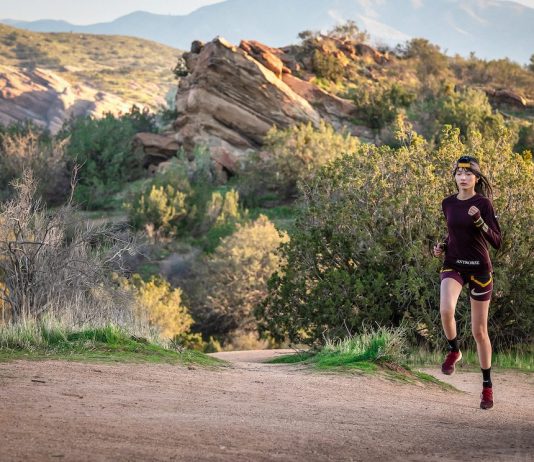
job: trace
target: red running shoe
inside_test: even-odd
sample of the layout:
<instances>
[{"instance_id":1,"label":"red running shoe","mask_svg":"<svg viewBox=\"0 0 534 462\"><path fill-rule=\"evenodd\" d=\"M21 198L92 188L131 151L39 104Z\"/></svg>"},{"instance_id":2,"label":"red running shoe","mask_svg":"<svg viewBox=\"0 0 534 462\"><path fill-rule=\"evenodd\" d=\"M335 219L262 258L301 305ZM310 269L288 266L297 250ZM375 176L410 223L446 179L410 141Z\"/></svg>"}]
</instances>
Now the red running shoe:
<instances>
[{"instance_id":1,"label":"red running shoe","mask_svg":"<svg viewBox=\"0 0 534 462\"><path fill-rule=\"evenodd\" d=\"M481 399L480 408L483 409L491 409L493 406L493 391L491 387L483 387L483 389L481 395Z\"/></svg>"},{"instance_id":2,"label":"red running shoe","mask_svg":"<svg viewBox=\"0 0 534 462\"><path fill-rule=\"evenodd\" d=\"M462 359L462 355L461 351L456 352L454 351L450 351L445 359L444 363L443 363L441 368L443 373L447 375L452 375L455 371L455 364Z\"/></svg>"}]
</instances>

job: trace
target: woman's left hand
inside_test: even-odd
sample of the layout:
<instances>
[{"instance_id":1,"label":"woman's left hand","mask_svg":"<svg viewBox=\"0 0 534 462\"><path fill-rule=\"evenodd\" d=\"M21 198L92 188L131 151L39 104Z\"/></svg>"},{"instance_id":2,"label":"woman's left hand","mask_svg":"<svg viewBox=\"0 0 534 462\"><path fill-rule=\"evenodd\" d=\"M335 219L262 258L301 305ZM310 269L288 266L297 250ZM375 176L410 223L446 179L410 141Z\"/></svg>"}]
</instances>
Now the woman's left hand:
<instances>
[{"instance_id":1,"label":"woman's left hand","mask_svg":"<svg viewBox=\"0 0 534 462\"><path fill-rule=\"evenodd\" d=\"M477 219L480 217L480 210L475 206L471 206L468 211L468 214L476 220Z\"/></svg>"}]
</instances>

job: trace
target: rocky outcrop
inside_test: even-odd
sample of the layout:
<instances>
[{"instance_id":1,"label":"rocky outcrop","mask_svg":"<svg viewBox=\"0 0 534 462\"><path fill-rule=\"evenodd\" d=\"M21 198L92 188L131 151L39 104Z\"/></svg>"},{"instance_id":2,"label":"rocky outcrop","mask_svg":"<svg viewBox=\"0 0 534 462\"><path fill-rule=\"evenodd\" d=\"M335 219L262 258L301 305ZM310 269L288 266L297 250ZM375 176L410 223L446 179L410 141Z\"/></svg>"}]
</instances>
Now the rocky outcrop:
<instances>
[{"instance_id":1,"label":"rocky outcrop","mask_svg":"<svg viewBox=\"0 0 534 462\"><path fill-rule=\"evenodd\" d=\"M295 92L279 77L282 69L274 55L257 47L248 49L273 69L270 69L241 48L232 45L221 38L217 38L202 47L199 53L189 53L184 56L190 73L187 77L181 79L176 98L176 109L180 115L174 124L176 141L188 152L192 151L196 145L203 145L209 148L213 156L220 159L225 158L226 168L235 163L228 160L241 157L248 150L260 147L264 137L272 126L285 127L295 123L304 122L319 123L321 117L317 110L304 98Z\"/></svg>"},{"instance_id":2,"label":"rocky outcrop","mask_svg":"<svg viewBox=\"0 0 534 462\"><path fill-rule=\"evenodd\" d=\"M285 66L280 58L283 53L281 50L269 47L256 41L247 41L245 40L241 42L239 47L274 73L279 78L281 78L283 73L291 73L290 69Z\"/></svg>"},{"instance_id":3,"label":"rocky outcrop","mask_svg":"<svg viewBox=\"0 0 534 462\"><path fill-rule=\"evenodd\" d=\"M306 100L318 111L322 118L326 119L335 126L341 125L343 120L347 119L354 115L355 107L351 101L332 95L313 84L307 81L298 78L290 74L283 74L282 79L293 91Z\"/></svg>"},{"instance_id":4,"label":"rocky outcrop","mask_svg":"<svg viewBox=\"0 0 534 462\"><path fill-rule=\"evenodd\" d=\"M121 99L116 96L82 85L73 85L53 72L41 69L26 71L12 67L0 65L0 124L7 125L16 122L29 120L38 126L49 129L52 133L56 133L67 119L83 115L92 115L99 117L108 112L116 114L120 112L128 112L132 104Z\"/></svg>"},{"instance_id":5,"label":"rocky outcrop","mask_svg":"<svg viewBox=\"0 0 534 462\"><path fill-rule=\"evenodd\" d=\"M303 67L296 57L288 49L275 49L255 41L242 41L238 48L219 37L208 43L194 42L189 53L183 55L189 74L180 80L176 97L176 109L179 115L174 124L174 131L164 135L173 139L190 154L196 146L202 145L208 148L217 168L228 175L236 171L240 159L250 151L260 149L265 136L271 127L285 128L298 123L310 123L316 126L323 119L338 128L347 125L355 110L353 103L325 92L310 82L297 77L292 73ZM150 156L154 146L147 138L137 137L142 144L146 139L145 152Z\"/></svg>"},{"instance_id":6,"label":"rocky outcrop","mask_svg":"<svg viewBox=\"0 0 534 462\"><path fill-rule=\"evenodd\" d=\"M143 149L145 156L145 167L151 164L156 164L176 155L180 147L177 141L171 135L161 135L153 133L138 133L134 138L133 143L134 149Z\"/></svg>"},{"instance_id":7,"label":"rocky outcrop","mask_svg":"<svg viewBox=\"0 0 534 462\"><path fill-rule=\"evenodd\" d=\"M523 109L527 107L527 101L520 95L511 90L505 89L500 89L484 88L484 90L489 99L490 103L497 105L505 104L506 105L518 107Z\"/></svg>"}]
</instances>

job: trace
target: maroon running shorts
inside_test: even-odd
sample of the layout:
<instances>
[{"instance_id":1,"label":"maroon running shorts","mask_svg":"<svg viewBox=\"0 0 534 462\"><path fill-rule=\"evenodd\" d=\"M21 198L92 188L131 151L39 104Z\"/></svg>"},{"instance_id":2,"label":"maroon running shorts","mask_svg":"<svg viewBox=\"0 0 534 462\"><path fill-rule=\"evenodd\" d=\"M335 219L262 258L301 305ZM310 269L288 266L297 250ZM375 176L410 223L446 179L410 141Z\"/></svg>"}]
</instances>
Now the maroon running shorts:
<instances>
[{"instance_id":1,"label":"maroon running shorts","mask_svg":"<svg viewBox=\"0 0 534 462\"><path fill-rule=\"evenodd\" d=\"M479 301L487 301L491 299L493 287L493 278L492 273L470 274L472 273L459 272L453 269L447 268L443 268L440 273L440 280L442 281L447 278L452 278L462 285L468 284L470 296L473 299Z\"/></svg>"}]
</instances>

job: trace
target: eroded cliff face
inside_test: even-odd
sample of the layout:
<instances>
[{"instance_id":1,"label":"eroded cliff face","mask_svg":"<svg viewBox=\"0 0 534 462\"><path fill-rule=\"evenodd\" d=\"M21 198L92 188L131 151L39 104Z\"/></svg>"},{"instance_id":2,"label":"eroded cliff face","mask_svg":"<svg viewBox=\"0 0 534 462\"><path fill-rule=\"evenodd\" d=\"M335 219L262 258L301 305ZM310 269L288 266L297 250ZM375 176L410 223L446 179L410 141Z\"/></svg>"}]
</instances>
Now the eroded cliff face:
<instances>
[{"instance_id":1,"label":"eroded cliff face","mask_svg":"<svg viewBox=\"0 0 534 462\"><path fill-rule=\"evenodd\" d=\"M115 114L128 112L133 104L114 95L100 91L81 84L73 85L52 71L37 68L33 70L22 70L12 67L0 65L0 124L7 125L15 122L29 120L38 126L49 129L53 134L57 132L66 120L73 116L90 115L99 117L108 112Z\"/></svg>"},{"instance_id":2,"label":"eroded cliff face","mask_svg":"<svg viewBox=\"0 0 534 462\"><path fill-rule=\"evenodd\" d=\"M260 148L265 135L272 126L285 127L295 123L310 123L317 125L322 117L308 100L295 91L283 80L281 60L272 54L269 63L262 62L241 47L233 46L221 38L217 38L204 46L194 47L194 51L184 55L190 74L180 81L176 98L176 106L179 116L174 125L176 139L188 152L196 145L201 144L209 147L213 157L239 157L246 154L247 150Z\"/></svg>"},{"instance_id":3,"label":"eroded cliff face","mask_svg":"<svg viewBox=\"0 0 534 462\"><path fill-rule=\"evenodd\" d=\"M198 144L209 148L212 158L220 168L232 173L241 158L251 151L261 149L264 138L271 127L284 128L300 123L310 123L317 126L322 119L339 129L346 127L356 135L372 139L373 135L367 128L354 126L349 120L354 117L356 108L353 102L330 94L309 81L313 76L309 68L310 64L297 55L292 47L272 48L255 41L242 41L238 47L219 37L206 44L197 41L192 44L190 52L183 54L188 74L180 80L176 97L176 108L179 115L173 126L173 131L163 134L158 140L162 155L172 139L189 154ZM153 138L149 142L144 134L140 134L135 141L149 154L153 155L158 149ZM338 53L357 54L357 49L347 50ZM377 51L376 59L385 59Z\"/></svg>"}]
</instances>

